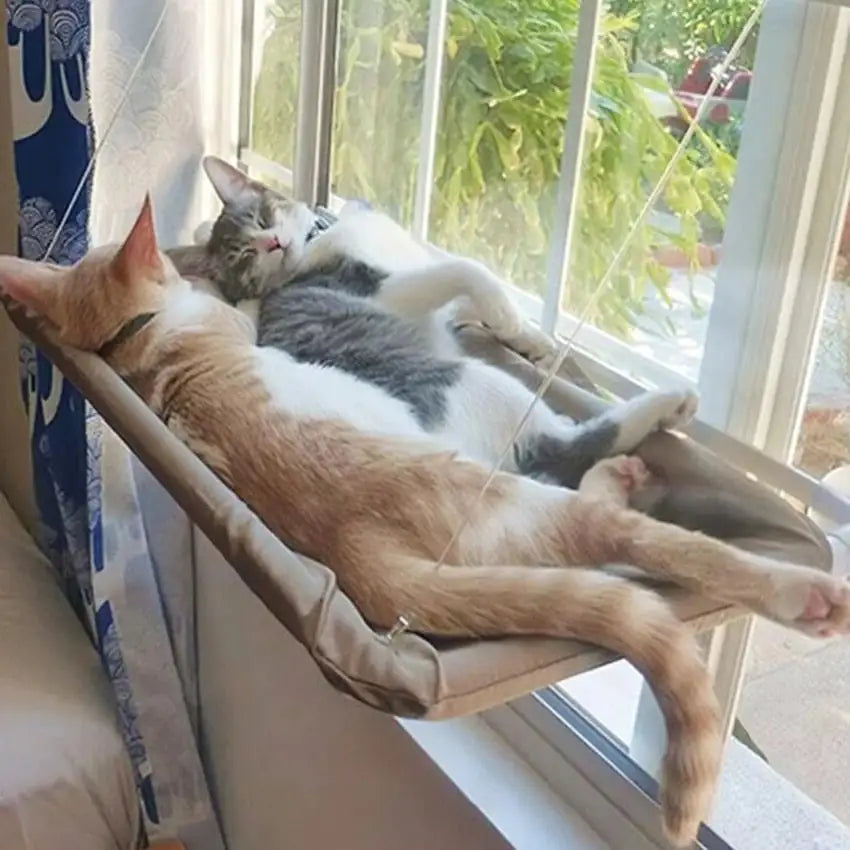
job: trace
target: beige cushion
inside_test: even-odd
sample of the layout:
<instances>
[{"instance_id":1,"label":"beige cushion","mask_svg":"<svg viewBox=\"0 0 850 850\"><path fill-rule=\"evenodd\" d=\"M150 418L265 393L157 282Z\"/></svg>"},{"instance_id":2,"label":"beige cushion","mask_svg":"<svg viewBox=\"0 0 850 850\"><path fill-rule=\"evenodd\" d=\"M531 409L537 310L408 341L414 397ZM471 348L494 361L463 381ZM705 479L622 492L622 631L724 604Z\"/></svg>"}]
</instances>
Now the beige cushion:
<instances>
[{"instance_id":1,"label":"beige cushion","mask_svg":"<svg viewBox=\"0 0 850 850\"><path fill-rule=\"evenodd\" d=\"M163 485L269 609L307 649L330 683L371 706L405 717L445 718L484 710L609 660L610 654L573 641L531 638L436 644L413 634L404 634L388 643L368 626L348 598L338 589L333 571L286 548L247 507L195 456L180 442L101 358L60 346L35 322L14 308L10 313L21 330L32 338L79 389ZM648 440L640 453L667 478L668 486L654 496L651 510L683 514L686 523L697 527L717 516L730 520L731 541L754 551L781 553L799 562L827 568L831 561L829 546L815 526L764 487L754 483L687 439L659 433ZM740 613L718 602L701 599L677 588L662 588L679 614L696 628L708 628ZM541 378L534 367L472 330L466 334L468 344L533 384ZM578 415L604 403L558 379L546 397L563 412ZM676 508L680 494L684 508Z\"/></svg>"},{"instance_id":2,"label":"beige cushion","mask_svg":"<svg viewBox=\"0 0 850 850\"><path fill-rule=\"evenodd\" d=\"M136 847L139 828L139 808L132 768L121 736L112 690L98 657L61 590L51 566L24 529L5 499L0 495L0 847L4 850L129 850Z\"/></svg>"}]
</instances>

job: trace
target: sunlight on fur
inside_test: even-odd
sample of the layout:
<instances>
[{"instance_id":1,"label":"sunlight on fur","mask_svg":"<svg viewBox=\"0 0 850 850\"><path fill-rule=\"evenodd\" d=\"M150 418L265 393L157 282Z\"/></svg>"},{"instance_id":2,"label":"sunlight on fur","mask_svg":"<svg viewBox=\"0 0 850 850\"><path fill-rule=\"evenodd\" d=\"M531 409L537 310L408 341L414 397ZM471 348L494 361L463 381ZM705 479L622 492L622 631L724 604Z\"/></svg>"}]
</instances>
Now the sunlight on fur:
<instances>
[{"instance_id":1,"label":"sunlight on fur","mask_svg":"<svg viewBox=\"0 0 850 850\"><path fill-rule=\"evenodd\" d=\"M719 769L721 744L715 700L694 639L654 592L594 568L622 562L818 636L850 631L850 592L844 583L811 569L762 558L628 509L628 498L651 477L640 460L622 456L653 429L678 426L693 416L697 400L689 394L648 393L585 425L574 425L540 404L508 471L497 472L482 498L491 463L534 396L503 373L444 350L445 332L428 335L436 314L458 297L466 297L465 310L483 308L495 328L522 337L523 325L504 301L491 306L492 276L476 263L453 260L368 276L370 292L358 297L405 324L425 365L440 361L456 368L423 386L432 394L419 408L382 372L369 377L336 364L310 362L278 340L258 349L255 324L223 298L192 286L158 248L149 200L123 246L94 250L74 268L60 268L4 256L0 261L2 292L45 319L66 344L101 353L188 447L194 450L287 545L332 567L342 587L374 627L391 628L401 611L411 612L416 629L426 634L458 637L533 634L584 639L623 655L645 673L667 721L668 741L663 767L662 800L665 828L677 845L691 842L711 802ZM375 214L352 215L318 236L302 213L285 217L291 246L293 223L303 230L297 269L266 296L299 294L298 275L327 275L328 265L371 268L356 256L358 228L375 226ZM462 516L471 518L447 554L445 569L435 565ZM317 269L309 264L313 255L323 258ZM258 332L265 333L262 304Z\"/></svg>"},{"instance_id":2,"label":"sunlight on fur","mask_svg":"<svg viewBox=\"0 0 850 850\"><path fill-rule=\"evenodd\" d=\"M561 347L520 315L499 279L479 263L442 254L416 242L388 217L353 207L334 224L212 156L203 165L224 206L218 220L195 231L198 244L160 252L148 198L124 245L93 250L72 269L0 257L1 292L45 321L65 344L101 354L178 437L227 483L288 546L333 568L340 585L374 627L458 638L531 634L587 640L624 656L646 675L665 717L668 738L663 767L661 802L666 833L680 847L691 843L709 810L720 768L721 740L716 702L694 638L656 593L596 568L620 562L816 636L850 633L850 591L845 583L811 569L751 554L629 509L629 497L652 483L651 472L631 453L651 431L684 427L696 414L697 397L688 391L649 392L583 424L558 416L542 400L598 295L603 291L706 112L723 72L721 68L674 155L584 310L572 339ZM535 393L501 371L462 354L451 327L462 321L473 321L545 371ZM107 141L114 119L164 18L164 9L97 150ZM761 1L724 62L730 65L764 9Z\"/></svg>"}]
</instances>

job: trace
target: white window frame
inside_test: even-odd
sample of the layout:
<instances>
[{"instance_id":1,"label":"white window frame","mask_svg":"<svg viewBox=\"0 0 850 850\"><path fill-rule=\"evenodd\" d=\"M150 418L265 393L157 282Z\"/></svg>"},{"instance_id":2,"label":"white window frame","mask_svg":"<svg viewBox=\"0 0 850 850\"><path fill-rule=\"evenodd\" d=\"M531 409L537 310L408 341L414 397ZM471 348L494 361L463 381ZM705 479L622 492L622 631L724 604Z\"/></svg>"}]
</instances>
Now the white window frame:
<instances>
[{"instance_id":1,"label":"white window frame","mask_svg":"<svg viewBox=\"0 0 850 850\"><path fill-rule=\"evenodd\" d=\"M714 299L721 309L711 311L699 386L707 402L700 415L715 427L784 464L789 463L803 410L840 218L847 207L847 149L850 144L846 112L850 107L850 70L846 62L848 43L848 11L837 6L794 0L773 0L765 9L750 96L755 112L747 111L746 121L757 127L783 127L775 139L745 132L738 158L739 174L730 205L723 258ZM731 734L740 696L754 621L751 617L716 630L707 651L724 717L724 732ZM794 71L780 80L768 71L784 65ZM812 498L801 500L806 507L814 507Z\"/></svg>"},{"instance_id":2,"label":"white window frame","mask_svg":"<svg viewBox=\"0 0 850 850\"><path fill-rule=\"evenodd\" d=\"M850 523L850 504L787 463L802 413L837 230L847 205L850 183L850 56L847 52L850 13L838 3L803 0L769 0L764 14L746 119L748 125L784 128L772 138L745 132L738 158L738 169L698 385L704 399L700 420L690 428L693 438L836 523ZM330 181L335 61L341 0L302 0L302 32L296 153L292 171L250 149L250 108L255 25L252 0L243 0L243 49L237 111L240 117L235 152L245 167L270 174L309 204L331 204ZM558 190L558 209L548 261L544 299L514 290L519 304L547 330L571 337L577 320L559 310L571 251L601 0L583 0ZM624 398L651 386L673 386L688 383L681 375L589 324L576 336L577 358L599 384ZM425 65L419 165L413 220L414 235L427 239L436 149L448 0L431 0ZM751 617L714 631L706 651L723 709L725 730L730 735L738 703L752 627ZM597 752L601 788L616 786L618 802L645 838L656 843L654 805L636 784ZM552 725L552 706L543 697L528 696L506 711L518 712L527 722ZM592 745L561 721L565 761L594 762ZM643 748L662 749L653 701L642 699L641 711L646 717ZM488 713L501 732L505 713ZM775 67L791 68L790 74L770 74Z\"/></svg>"}]
</instances>

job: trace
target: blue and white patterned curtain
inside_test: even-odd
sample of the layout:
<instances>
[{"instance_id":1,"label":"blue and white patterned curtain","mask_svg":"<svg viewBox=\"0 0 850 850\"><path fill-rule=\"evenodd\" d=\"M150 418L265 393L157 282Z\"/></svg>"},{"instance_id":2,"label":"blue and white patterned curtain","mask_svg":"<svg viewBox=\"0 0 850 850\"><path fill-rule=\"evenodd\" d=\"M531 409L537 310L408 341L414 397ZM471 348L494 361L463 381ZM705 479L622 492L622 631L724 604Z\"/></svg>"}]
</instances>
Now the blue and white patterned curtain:
<instances>
[{"instance_id":1,"label":"blue and white patterned curtain","mask_svg":"<svg viewBox=\"0 0 850 850\"><path fill-rule=\"evenodd\" d=\"M41 544L54 564L68 597L100 653L114 688L119 719L136 778L147 839L181 838L190 850L219 850L223 844L209 798L187 700L185 669L175 658L173 625L180 622L180 611L167 612L157 589L158 581L126 449L104 425L75 388L29 343L21 348L23 391L30 419L35 496L40 517ZM91 158L95 144L88 85L92 10L90 0L6 0L16 170L20 194L19 247L21 256L38 261L44 257ZM49 259L62 265L76 262L87 251L92 186L90 179L74 204ZM126 20L130 11L126 0L108 0L111 13ZM138 5L151 13L163 4L155 1Z\"/></svg>"},{"instance_id":2,"label":"blue and white patterned curtain","mask_svg":"<svg viewBox=\"0 0 850 850\"><path fill-rule=\"evenodd\" d=\"M87 165L93 146L85 81L85 71L89 42L89 10L86 0L59 4L49 1L6 0L16 168L20 195L19 251L24 258L42 260ZM91 544L98 536L98 517L87 510L88 467L85 402L70 384L65 383L46 358L25 343L21 357L25 395L30 413L36 498L42 525L42 545L47 548L78 613L93 628L90 562ZM87 249L87 217L90 186L80 195L50 259L65 264L79 260Z\"/></svg>"}]
</instances>

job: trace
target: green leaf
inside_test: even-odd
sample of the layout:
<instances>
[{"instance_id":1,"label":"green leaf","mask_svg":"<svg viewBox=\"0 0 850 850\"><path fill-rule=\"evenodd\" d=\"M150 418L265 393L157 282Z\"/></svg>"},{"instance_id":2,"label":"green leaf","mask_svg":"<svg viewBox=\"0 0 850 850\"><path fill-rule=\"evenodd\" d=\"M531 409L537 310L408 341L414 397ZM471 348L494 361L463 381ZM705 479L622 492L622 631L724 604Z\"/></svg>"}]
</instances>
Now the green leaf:
<instances>
[{"instance_id":1,"label":"green leaf","mask_svg":"<svg viewBox=\"0 0 850 850\"><path fill-rule=\"evenodd\" d=\"M392 47L396 54L408 58L416 59L420 60L424 58L425 51L422 45L412 42L392 41Z\"/></svg>"},{"instance_id":2,"label":"green leaf","mask_svg":"<svg viewBox=\"0 0 850 850\"><path fill-rule=\"evenodd\" d=\"M520 162L518 151L521 144L521 134L515 133L509 138L491 123L487 123L486 127L496 144L502 164L506 172L514 172L519 168Z\"/></svg>"},{"instance_id":3,"label":"green leaf","mask_svg":"<svg viewBox=\"0 0 850 850\"><path fill-rule=\"evenodd\" d=\"M630 75L632 81L644 88L665 94L671 94L671 89L670 85L666 79L650 74L632 72Z\"/></svg>"}]
</instances>

